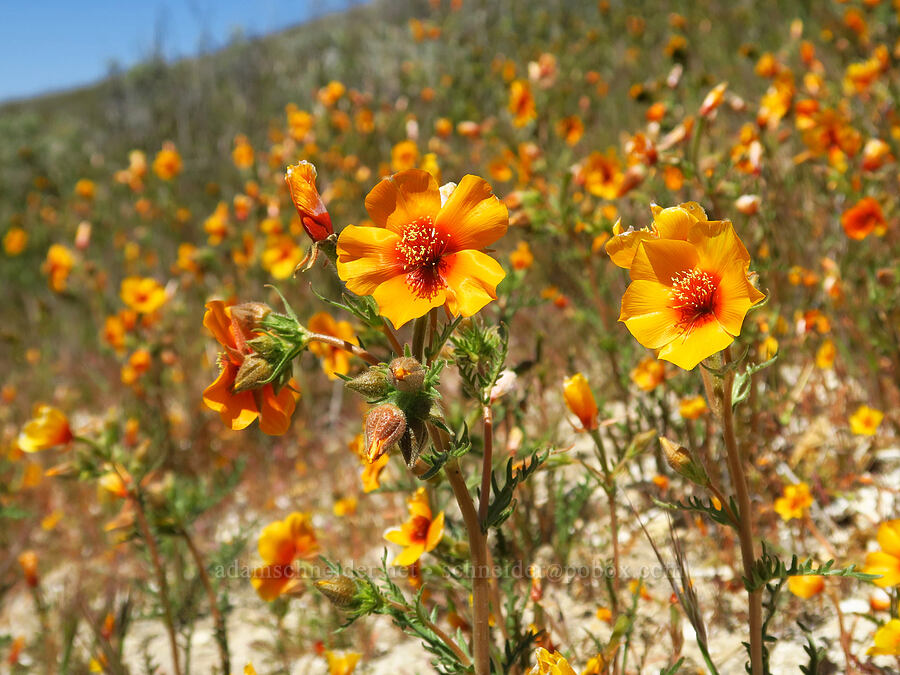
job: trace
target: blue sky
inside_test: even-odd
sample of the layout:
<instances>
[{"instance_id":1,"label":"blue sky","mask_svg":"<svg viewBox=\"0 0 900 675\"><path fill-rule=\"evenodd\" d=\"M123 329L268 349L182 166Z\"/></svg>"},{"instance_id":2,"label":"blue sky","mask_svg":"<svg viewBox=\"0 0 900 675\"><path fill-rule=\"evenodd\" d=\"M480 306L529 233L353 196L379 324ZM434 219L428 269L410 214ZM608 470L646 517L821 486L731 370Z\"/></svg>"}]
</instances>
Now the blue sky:
<instances>
[{"instance_id":1,"label":"blue sky","mask_svg":"<svg viewBox=\"0 0 900 675\"><path fill-rule=\"evenodd\" d=\"M166 59L176 59L223 46L238 28L250 36L269 33L353 4L359 4L359 0L18 0L0 0L0 101L24 98L46 92L76 87L103 79L113 61L122 66L134 65L152 54L158 42Z\"/></svg>"}]
</instances>

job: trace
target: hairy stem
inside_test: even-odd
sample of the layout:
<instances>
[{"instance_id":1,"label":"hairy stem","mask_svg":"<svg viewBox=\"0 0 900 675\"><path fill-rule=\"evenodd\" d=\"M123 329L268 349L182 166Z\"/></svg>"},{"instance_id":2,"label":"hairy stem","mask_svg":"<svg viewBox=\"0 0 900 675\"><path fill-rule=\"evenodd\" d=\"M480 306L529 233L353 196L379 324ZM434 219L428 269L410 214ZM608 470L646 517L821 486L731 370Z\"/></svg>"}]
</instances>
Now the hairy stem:
<instances>
[{"instance_id":1,"label":"hairy stem","mask_svg":"<svg viewBox=\"0 0 900 675\"><path fill-rule=\"evenodd\" d=\"M471 664L471 660L462 650L456 642L442 629L437 625L428 619L427 616L420 616L418 617L427 628L433 632L454 654L464 668L468 668ZM409 612L408 608L402 604L388 599L388 604L404 614Z\"/></svg>"},{"instance_id":2,"label":"hairy stem","mask_svg":"<svg viewBox=\"0 0 900 675\"><path fill-rule=\"evenodd\" d=\"M363 348L350 342L334 336L316 333L310 333L307 337L309 341L321 342L337 348L341 349L361 358L371 365L376 365L380 363L379 359Z\"/></svg>"}]
</instances>

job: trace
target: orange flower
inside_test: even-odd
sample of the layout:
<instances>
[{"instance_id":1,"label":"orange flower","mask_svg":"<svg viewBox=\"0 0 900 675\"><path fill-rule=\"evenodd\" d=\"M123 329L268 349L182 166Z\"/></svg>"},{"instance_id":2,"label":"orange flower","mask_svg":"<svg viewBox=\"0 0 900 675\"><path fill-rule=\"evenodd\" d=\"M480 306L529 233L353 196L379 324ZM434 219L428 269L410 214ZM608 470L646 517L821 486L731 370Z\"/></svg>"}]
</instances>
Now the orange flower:
<instances>
[{"instance_id":1,"label":"orange flower","mask_svg":"<svg viewBox=\"0 0 900 675\"><path fill-rule=\"evenodd\" d=\"M682 399L679 405L679 413L682 418L692 420L697 419L708 411L708 407L705 398L699 395L698 396Z\"/></svg>"},{"instance_id":2,"label":"orange flower","mask_svg":"<svg viewBox=\"0 0 900 675\"><path fill-rule=\"evenodd\" d=\"M220 413L222 420L233 430L243 430L259 417L261 430L268 435L281 435L287 431L295 406L295 395L289 384L276 393L271 382L261 387L235 391L235 379L247 357L256 355L247 342L256 334L234 316L233 307L226 307L222 301L212 301L206 304L207 311L204 318L204 324L225 349L219 360L221 371L218 377L203 393L204 403L210 408Z\"/></svg>"},{"instance_id":3,"label":"orange flower","mask_svg":"<svg viewBox=\"0 0 900 675\"><path fill-rule=\"evenodd\" d=\"M310 342L309 349L312 353L322 358L322 366L329 379L338 379L338 375L346 375L350 369L350 356L348 351L319 342ZM318 312L310 318L307 326L310 331L336 337L352 344L359 344L351 325L348 321L336 321L328 312Z\"/></svg>"},{"instance_id":4,"label":"orange flower","mask_svg":"<svg viewBox=\"0 0 900 675\"><path fill-rule=\"evenodd\" d=\"M5 234L3 238L3 245L5 253L11 257L21 254L27 245L28 237L27 233L22 227L11 227Z\"/></svg>"},{"instance_id":5,"label":"orange flower","mask_svg":"<svg viewBox=\"0 0 900 675\"><path fill-rule=\"evenodd\" d=\"M240 169L246 169L252 167L254 160L254 150L247 137L242 134L238 134L234 140L234 148L232 152L232 158L236 167Z\"/></svg>"},{"instance_id":6,"label":"orange flower","mask_svg":"<svg viewBox=\"0 0 900 675\"><path fill-rule=\"evenodd\" d=\"M276 279L287 279L292 275L303 259L305 253L290 235L280 235L268 238L265 249L261 256L261 265Z\"/></svg>"},{"instance_id":7,"label":"orange flower","mask_svg":"<svg viewBox=\"0 0 900 675\"><path fill-rule=\"evenodd\" d=\"M77 196L86 200L90 200L94 199L96 187L93 181L89 179L78 179L74 188L74 192Z\"/></svg>"},{"instance_id":8,"label":"orange flower","mask_svg":"<svg viewBox=\"0 0 900 675\"><path fill-rule=\"evenodd\" d=\"M599 152L593 152L581 163L576 172L576 181L584 186L592 195L605 199L615 199L621 196L624 177L619 160L614 149L611 148L605 155Z\"/></svg>"},{"instance_id":9,"label":"orange flower","mask_svg":"<svg viewBox=\"0 0 900 675\"><path fill-rule=\"evenodd\" d=\"M318 551L318 542L309 515L293 511L285 520L272 522L263 529L258 542L259 554L265 565L252 571L251 583L263 600L272 601L282 594L293 590L299 583L294 571L292 564L297 558L307 558L312 556Z\"/></svg>"},{"instance_id":10,"label":"orange flower","mask_svg":"<svg viewBox=\"0 0 900 675\"><path fill-rule=\"evenodd\" d=\"M395 174L376 185L366 198L366 207L375 227L348 226L341 232L337 246L339 275L353 293L373 296L382 314L397 328L443 304L452 313L470 317L496 297L496 285L506 276L501 266L481 250L503 236L508 226L508 210L492 193L490 186L480 177L466 175L446 198L449 186L439 189L435 178L423 170L414 169Z\"/></svg>"},{"instance_id":11,"label":"orange flower","mask_svg":"<svg viewBox=\"0 0 900 675\"><path fill-rule=\"evenodd\" d=\"M789 591L793 594L803 599L808 599L818 594L824 589L825 581L824 576L818 575L803 575L799 576L790 576L787 583Z\"/></svg>"},{"instance_id":12,"label":"orange flower","mask_svg":"<svg viewBox=\"0 0 900 675\"><path fill-rule=\"evenodd\" d=\"M584 126L582 120L576 115L572 115L559 120L556 125L556 131L558 135L564 139L568 146L572 146L576 145L582 137L584 132Z\"/></svg>"},{"instance_id":13,"label":"orange flower","mask_svg":"<svg viewBox=\"0 0 900 675\"><path fill-rule=\"evenodd\" d=\"M517 245L517 247L509 256L512 267L517 270L526 270L534 263L534 257L531 251L530 247L526 241L520 241Z\"/></svg>"},{"instance_id":14,"label":"orange flower","mask_svg":"<svg viewBox=\"0 0 900 675\"><path fill-rule=\"evenodd\" d=\"M72 441L73 435L66 415L58 409L47 405L37 405L33 419L25 424L17 439L17 443L20 449L25 452L33 452L48 449L58 445L64 445Z\"/></svg>"},{"instance_id":15,"label":"orange flower","mask_svg":"<svg viewBox=\"0 0 900 675\"><path fill-rule=\"evenodd\" d=\"M315 242L321 241L334 233L331 219L316 187L316 179L317 173L314 165L306 161L302 161L295 165L288 166L285 175L285 181L288 186L291 197L304 229L311 239Z\"/></svg>"},{"instance_id":16,"label":"orange flower","mask_svg":"<svg viewBox=\"0 0 900 675\"><path fill-rule=\"evenodd\" d=\"M527 80L515 80L510 84L509 110L513 117L513 123L515 127L522 127L526 125L536 117L535 101L531 91L530 85Z\"/></svg>"},{"instance_id":17,"label":"orange flower","mask_svg":"<svg viewBox=\"0 0 900 675\"><path fill-rule=\"evenodd\" d=\"M784 521L788 521L795 518L800 519L804 517L806 510L812 505L813 501L808 485L805 483L785 486L783 496L775 500L774 507L775 511L781 516Z\"/></svg>"},{"instance_id":18,"label":"orange flower","mask_svg":"<svg viewBox=\"0 0 900 675\"><path fill-rule=\"evenodd\" d=\"M878 202L872 197L864 197L853 206L842 214L841 221L843 229L848 237L855 240L862 240L872 233L883 235L886 229L886 222L881 208Z\"/></svg>"},{"instance_id":19,"label":"orange flower","mask_svg":"<svg viewBox=\"0 0 900 675\"><path fill-rule=\"evenodd\" d=\"M66 290L68 277L74 263L74 256L65 246L58 244L52 244L48 250L46 259L42 270L48 275L48 281L50 288L56 292L61 292Z\"/></svg>"},{"instance_id":20,"label":"orange flower","mask_svg":"<svg viewBox=\"0 0 900 675\"><path fill-rule=\"evenodd\" d=\"M567 407L580 421L584 430L592 430L598 428L598 408L586 377L580 372L564 380L564 396Z\"/></svg>"},{"instance_id":21,"label":"orange flower","mask_svg":"<svg viewBox=\"0 0 900 675\"><path fill-rule=\"evenodd\" d=\"M877 538L881 551L870 552L866 556L866 562L862 571L867 574L881 575L872 582L882 588L888 588L900 585L900 519L880 523Z\"/></svg>"},{"instance_id":22,"label":"orange flower","mask_svg":"<svg viewBox=\"0 0 900 675\"><path fill-rule=\"evenodd\" d=\"M633 382L643 391L647 392L651 391L661 384L665 379L665 364L652 356L643 359L636 368L631 371L630 376Z\"/></svg>"},{"instance_id":23,"label":"orange flower","mask_svg":"<svg viewBox=\"0 0 900 675\"><path fill-rule=\"evenodd\" d=\"M749 255L728 221L700 222L690 228L686 241L671 239L646 240L641 242L630 269L632 282L623 297L620 318L637 340L647 348L659 350L658 357L687 370L693 369L701 360L727 347L740 333L744 317L748 310L765 297L748 280Z\"/></svg>"},{"instance_id":24,"label":"orange flower","mask_svg":"<svg viewBox=\"0 0 900 675\"><path fill-rule=\"evenodd\" d=\"M156 156L153 162L152 167L155 174L161 179L165 181L169 181L180 173L182 169L182 160L180 155L176 149L174 144L170 142L166 142Z\"/></svg>"},{"instance_id":25,"label":"orange flower","mask_svg":"<svg viewBox=\"0 0 900 675\"><path fill-rule=\"evenodd\" d=\"M422 554L434 550L443 536L444 522L443 511L433 518L427 495L424 487L420 487L412 497L407 500L410 517L401 527L392 528L385 532L384 538L388 541L405 547L403 551L393 560L392 565L401 566L409 566L416 562Z\"/></svg>"},{"instance_id":26,"label":"orange flower","mask_svg":"<svg viewBox=\"0 0 900 675\"><path fill-rule=\"evenodd\" d=\"M148 350L142 348L134 351L130 356L127 363L121 368L121 380L123 384L134 384L140 376L149 370L152 362L152 356Z\"/></svg>"},{"instance_id":27,"label":"orange flower","mask_svg":"<svg viewBox=\"0 0 900 675\"><path fill-rule=\"evenodd\" d=\"M37 586L39 582L38 563L38 557L35 551L31 550L27 550L18 555L18 561L23 571L26 582L28 586L33 588Z\"/></svg>"},{"instance_id":28,"label":"orange flower","mask_svg":"<svg viewBox=\"0 0 900 675\"><path fill-rule=\"evenodd\" d=\"M150 314L160 308L167 301L166 289L153 278L129 277L122 281L120 289L120 296L122 300L130 309L142 314Z\"/></svg>"}]
</instances>

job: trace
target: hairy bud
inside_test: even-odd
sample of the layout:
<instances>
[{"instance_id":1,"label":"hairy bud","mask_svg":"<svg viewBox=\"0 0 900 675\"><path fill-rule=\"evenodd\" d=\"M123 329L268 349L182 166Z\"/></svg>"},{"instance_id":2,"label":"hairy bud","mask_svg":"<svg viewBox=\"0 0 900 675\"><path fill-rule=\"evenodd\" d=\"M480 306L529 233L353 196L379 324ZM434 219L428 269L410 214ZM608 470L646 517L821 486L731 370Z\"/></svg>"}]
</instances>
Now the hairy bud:
<instances>
[{"instance_id":1,"label":"hairy bud","mask_svg":"<svg viewBox=\"0 0 900 675\"><path fill-rule=\"evenodd\" d=\"M251 354L246 356L237 373L234 380L233 392L236 393L260 387L269 380L273 373L273 367L266 359L261 356L255 354Z\"/></svg>"},{"instance_id":2,"label":"hairy bud","mask_svg":"<svg viewBox=\"0 0 900 675\"><path fill-rule=\"evenodd\" d=\"M375 369L370 369L353 379L346 382L345 386L350 389L364 396L370 400L378 399L386 395L389 391L389 385L387 377L380 371Z\"/></svg>"},{"instance_id":3,"label":"hairy bud","mask_svg":"<svg viewBox=\"0 0 900 675\"><path fill-rule=\"evenodd\" d=\"M393 360L389 365L390 379L392 385L398 390L404 393L412 393L420 391L424 384L426 371L420 362L411 357L401 357Z\"/></svg>"},{"instance_id":4,"label":"hairy bud","mask_svg":"<svg viewBox=\"0 0 900 675\"><path fill-rule=\"evenodd\" d=\"M358 586L356 581L349 577L342 575L321 579L315 581L315 586L332 604L341 609L354 609L358 607L359 603L357 596Z\"/></svg>"},{"instance_id":5,"label":"hairy bud","mask_svg":"<svg viewBox=\"0 0 900 675\"><path fill-rule=\"evenodd\" d=\"M403 412L396 406L392 404L382 404L370 410L365 419L365 447L366 459L370 464L374 462L399 441L406 431L407 427L406 418Z\"/></svg>"}]
</instances>

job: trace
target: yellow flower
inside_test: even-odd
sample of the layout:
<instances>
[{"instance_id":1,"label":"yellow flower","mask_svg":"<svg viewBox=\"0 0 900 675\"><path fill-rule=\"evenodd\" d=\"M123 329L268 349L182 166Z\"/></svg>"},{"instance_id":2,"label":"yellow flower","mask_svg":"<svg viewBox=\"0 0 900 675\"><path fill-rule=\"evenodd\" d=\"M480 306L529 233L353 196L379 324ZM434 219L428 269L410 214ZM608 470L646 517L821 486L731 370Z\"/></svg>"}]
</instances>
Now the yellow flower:
<instances>
[{"instance_id":1,"label":"yellow flower","mask_svg":"<svg viewBox=\"0 0 900 675\"><path fill-rule=\"evenodd\" d=\"M785 486L783 496L775 500L774 510L786 521L796 518L799 519L803 518L805 511L813 502L807 483L800 483L798 484Z\"/></svg>"},{"instance_id":2,"label":"yellow flower","mask_svg":"<svg viewBox=\"0 0 900 675\"><path fill-rule=\"evenodd\" d=\"M152 168L155 174L161 179L165 181L169 181L180 173L182 169L182 159L172 142L166 142L156 156L153 162Z\"/></svg>"},{"instance_id":3,"label":"yellow flower","mask_svg":"<svg viewBox=\"0 0 900 675\"><path fill-rule=\"evenodd\" d=\"M881 588L887 588L900 585L900 519L882 522L879 527L877 538L881 551L867 553L865 566L862 571L867 574L874 574L881 575L881 578L872 581Z\"/></svg>"},{"instance_id":4,"label":"yellow flower","mask_svg":"<svg viewBox=\"0 0 900 675\"><path fill-rule=\"evenodd\" d=\"M304 253L302 249L290 235L280 235L268 238L266 247L261 256L262 266L276 279L286 279L290 277L303 259Z\"/></svg>"},{"instance_id":5,"label":"yellow flower","mask_svg":"<svg viewBox=\"0 0 900 675\"><path fill-rule=\"evenodd\" d=\"M598 408L586 377L581 373L577 373L565 379L563 386L563 391L566 404L571 413L577 416L585 430L592 430L598 428Z\"/></svg>"},{"instance_id":6,"label":"yellow flower","mask_svg":"<svg viewBox=\"0 0 900 675\"><path fill-rule=\"evenodd\" d=\"M397 328L443 304L452 314L473 315L496 297L496 285L506 276L501 266L481 250L503 236L508 226L508 210L492 193L490 186L480 177L466 175L444 201L447 186L439 190L436 180L425 171L414 169L395 174L376 185L366 198L366 207L375 227L346 226L340 234L337 245L339 275L353 293L373 296L381 313Z\"/></svg>"},{"instance_id":7,"label":"yellow flower","mask_svg":"<svg viewBox=\"0 0 900 675\"><path fill-rule=\"evenodd\" d=\"M648 392L652 391L664 381L666 376L664 363L653 357L650 356L645 358L631 371L630 376L635 385L643 391Z\"/></svg>"},{"instance_id":8,"label":"yellow flower","mask_svg":"<svg viewBox=\"0 0 900 675\"><path fill-rule=\"evenodd\" d=\"M443 536L444 522L443 511L433 518L427 495L424 487L420 487L412 497L408 499L409 519L400 527L391 528L385 532L384 538L390 542L406 547L393 561L391 565L408 566L416 562L422 554L434 550Z\"/></svg>"},{"instance_id":9,"label":"yellow flower","mask_svg":"<svg viewBox=\"0 0 900 675\"><path fill-rule=\"evenodd\" d=\"M339 499L333 504L333 514L338 517L341 517L355 514L357 509L358 502L357 498L352 496Z\"/></svg>"},{"instance_id":10,"label":"yellow flower","mask_svg":"<svg viewBox=\"0 0 900 675\"><path fill-rule=\"evenodd\" d=\"M577 182L583 185L592 195L605 199L615 199L621 196L624 179L620 162L614 149L610 149L605 155L599 152L593 152L579 166L576 176Z\"/></svg>"},{"instance_id":11,"label":"yellow flower","mask_svg":"<svg viewBox=\"0 0 900 675\"><path fill-rule=\"evenodd\" d=\"M823 370L832 369L836 355L836 348L834 343L831 339L826 339L819 348L816 353L815 361L818 368Z\"/></svg>"},{"instance_id":12,"label":"yellow flower","mask_svg":"<svg viewBox=\"0 0 900 675\"><path fill-rule=\"evenodd\" d=\"M699 394L698 396L682 399L679 405L679 413L683 419L697 419L708 411L708 407L705 398Z\"/></svg>"},{"instance_id":13,"label":"yellow flower","mask_svg":"<svg viewBox=\"0 0 900 675\"><path fill-rule=\"evenodd\" d=\"M669 361L686 370L691 370L703 359L727 347L740 333L744 317L749 309L765 297L748 280L749 255L728 221L709 222L699 221L691 225L686 241L671 239L646 240L641 242L630 269L631 283L622 299L620 319L640 343L648 348L659 350L657 357Z\"/></svg>"},{"instance_id":14,"label":"yellow flower","mask_svg":"<svg viewBox=\"0 0 900 675\"><path fill-rule=\"evenodd\" d=\"M351 652L347 652L339 653L328 650L325 653L329 669L329 675L351 675L354 671L358 662L362 654Z\"/></svg>"},{"instance_id":15,"label":"yellow flower","mask_svg":"<svg viewBox=\"0 0 900 675\"><path fill-rule=\"evenodd\" d=\"M147 350L142 348L136 350L130 356L127 362L121 370L121 380L123 384L132 384L136 382L139 377L149 370L152 360L151 353Z\"/></svg>"},{"instance_id":16,"label":"yellow flower","mask_svg":"<svg viewBox=\"0 0 900 675\"><path fill-rule=\"evenodd\" d=\"M120 289L120 296L122 300L130 309L142 314L149 314L154 312L162 306L167 300L165 288L153 278L129 277L122 281Z\"/></svg>"},{"instance_id":17,"label":"yellow flower","mask_svg":"<svg viewBox=\"0 0 900 675\"><path fill-rule=\"evenodd\" d=\"M298 584L292 564L297 558L306 558L315 554L318 549L318 544L309 515L293 511L285 520L272 522L263 529L258 542L258 551L265 564L263 567L253 570L251 582L263 600L270 601L295 588Z\"/></svg>"},{"instance_id":18,"label":"yellow flower","mask_svg":"<svg viewBox=\"0 0 900 675\"><path fill-rule=\"evenodd\" d=\"M630 269L635 256L642 241L658 239L670 239L687 240L691 228L698 222L707 222L708 218L702 207L697 202L688 202L664 209L656 205L652 205L653 222L650 228L624 230L618 221L613 228L613 237L606 243L606 251L613 263L625 269Z\"/></svg>"},{"instance_id":19,"label":"yellow flower","mask_svg":"<svg viewBox=\"0 0 900 675\"><path fill-rule=\"evenodd\" d=\"M348 351L319 342L310 342L309 350L322 359L322 366L329 379L338 379L338 375L346 375L350 369L350 356ZM336 337L352 344L359 344L351 325L348 321L336 321L328 312L320 312L313 315L308 321L308 329L313 332Z\"/></svg>"},{"instance_id":20,"label":"yellow flower","mask_svg":"<svg viewBox=\"0 0 900 675\"><path fill-rule=\"evenodd\" d=\"M3 241L4 252L11 257L21 254L27 244L28 238L27 232L20 227L11 227L4 236Z\"/></svg>"},{"instance_id":21,"label":"yellow flower","mask_svg":"<svg viewBox=\"0 0 900 675\"><path fill-rule=\"evenodd\" d=\"M849 419L851 431L856 435L864 435L871 436L875 434L884 416L883 412L865 405L861 405Z\"/></svg>"},{"instance_id":22,"label":"yellow flower","mask_svg":"<svg viewBox=\"0 0 900 675\"><path fill-rule=\"evenodd\" d=\"M790 576L787 583L789 591L793 594L803 599L808 599L820 593L824 588L825 581L824 576L818 575L803 575L799 576Z\"/></svg>"},{"instance_id":23,"label":"yellow flower","mask_svg":"<svg viewBox=\"0 0 900 675\"><path fill-rule=\"evenodd\" d=\"M542 647L538 647L535 654L538 663L529 671L528 675L576 675L575 672L562 655L558 652L551 653Z\"/></svg>"},{"instance_id":24,"label":"yellow flower","mask_svg":"<svg viewBox=\"0 0 900 675\"><path fill-rule=\"evenodd\" d=\"M232 158L236 167L240 169L246 169L252 167L254 160L254 150L247 137L240 133L234 140L234 148L232 152Z\"/></svg>"},{"instance_id":25,"label":"yellow flower","mask_svg":"<svg viewBox=\"0 0 900 675\"><path fill-rule=\"evenodd\" d=\"M78 179L74 188L74 192L77 196L87 200L93 200L95 193L95 186L94 182L88 179Z\"/></svg>"},{"instance_id":26,"label":"yellow flower","mask_svg":"<svg viewBox=\"0 0 900 675\"><path fill-rule=\"evenodd\" d=\"M32 419L25 424L17 439L17 443L20 449L25 452L33 452L48 449L55 446L67 444L73 437L69 422L65 414L58 409L47 405L38 405Z\"/></svg>"},{"instance_id":27,"label":"yellow flower","mask_svg":"<svg viewBox=\"0 0 900 675\"><path fill-rule=\"evenodd\" d=\"M900 619L892 619L877 630L873 638L874 645L866 651L868 655L883 655L900 656Z\"/></svg>"}]
</instances>

